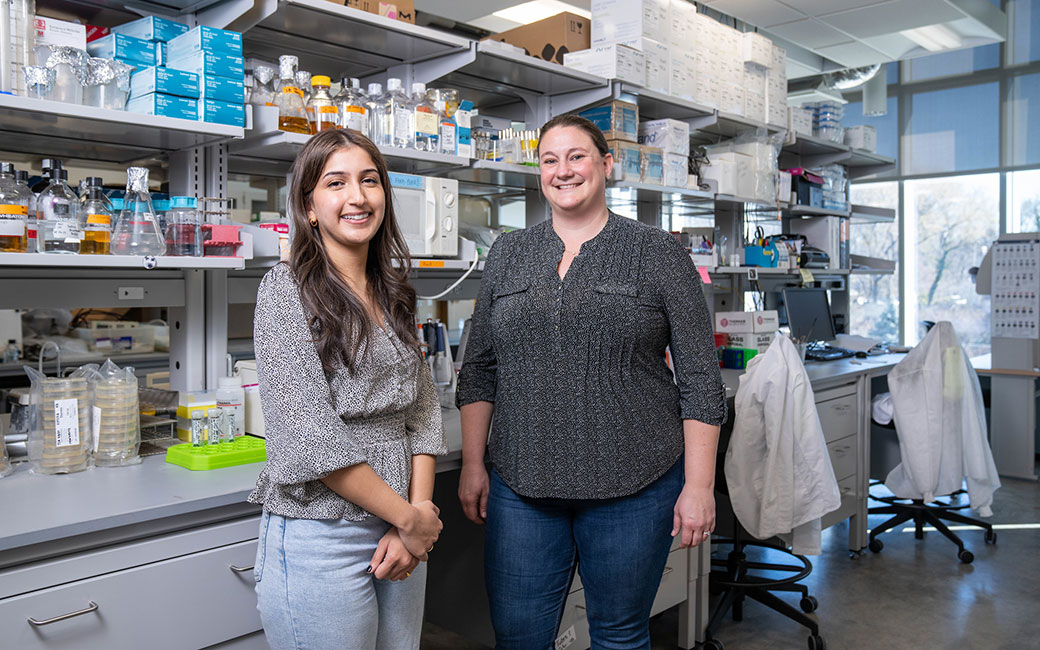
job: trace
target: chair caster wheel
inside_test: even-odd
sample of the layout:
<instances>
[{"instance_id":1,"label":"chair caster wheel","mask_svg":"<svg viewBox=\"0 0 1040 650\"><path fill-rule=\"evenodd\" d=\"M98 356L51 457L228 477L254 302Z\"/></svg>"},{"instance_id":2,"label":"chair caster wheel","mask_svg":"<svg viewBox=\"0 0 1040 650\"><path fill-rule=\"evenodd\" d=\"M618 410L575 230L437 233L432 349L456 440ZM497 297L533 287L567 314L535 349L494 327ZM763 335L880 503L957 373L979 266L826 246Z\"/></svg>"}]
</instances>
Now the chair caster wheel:
<instances>
[{"instance_id":1,"label":"chair caster wheel","mask_svg":"<svg viewBox=\"0 0 1040 650\"><path fill-rule=\"evenodd\" d=\"M877 553L883 549L884 545L882 541L878 539L872 539L869 543L869 548L872 552Z\"/></svg>"},{"instance_id":2,"label":"chair caster wheel","mask_svg":"<svg viewBox=\"0 0 1040 650\"><path fill-rule=\"evenodd\" d=\"M720 641L716 639L711 639L704 642L701 647L701 650L724 650L724 644Z\"/></svg>"},{"instance_id":3,"label":"chair caster wheel","mask_svg":"<svg viewBox=\"0 0 1040 650\"><path fill-rule=\"evenodd\" d=\"M813 596L809 595L804 597L800 600L800 606L803 611L807 613L811 613L815 611L818 607L818 600Z\"/></svg>"},{"instance_id":4,"label":"chair caster wheel","mask_svg":"<svg viewBox=\"0 0 1040 650\"><path fill-rule=\"evenodd\" d=\"M986 544L996 544L997 540L997 533L992 530L987 530L984 537Z\"/></svg>"},{"instance_id":5,"label":"chair caster wheel","mask_svg":"<svg viewBox=\"0 0 1040 650\"><path fill-rule=\"evenodd\" d=\"M967 549L963 549L958 552L958 557L962 563L968 564L972 563L974 559L974 555Z\"/></svg>"},{"instance_id":6,"label":"chair caster wheel","mask_svg":"<svg viewBox=\"0 0 1040 650\"><path fill-rule=\"evenodd\" d=\"M808 637L808 644L809 650L826 650L826 645L822 637L817 634L815 634Z\"/></svg>"}]
</instances>

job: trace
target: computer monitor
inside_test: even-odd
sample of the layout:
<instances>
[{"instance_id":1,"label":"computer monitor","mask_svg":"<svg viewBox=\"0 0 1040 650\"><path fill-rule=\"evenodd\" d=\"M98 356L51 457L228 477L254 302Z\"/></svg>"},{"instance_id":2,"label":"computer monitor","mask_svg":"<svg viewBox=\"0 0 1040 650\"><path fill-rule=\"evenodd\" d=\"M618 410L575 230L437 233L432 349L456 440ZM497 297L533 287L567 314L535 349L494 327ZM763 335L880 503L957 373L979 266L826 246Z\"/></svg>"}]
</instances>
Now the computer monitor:
<instances>
[{"instance_id":1,"label":"computer monitor","mask_svg":"<svg viewBox=\"0 0 1040 650\"><path fill-rule=\"evenodd\" d=\"M831 341L836 338L826 289L811 289L785 288L783 292L789 326L791 330L791 336L795 339L809 342L824 341Z\"/></svg>"}]
</instances>

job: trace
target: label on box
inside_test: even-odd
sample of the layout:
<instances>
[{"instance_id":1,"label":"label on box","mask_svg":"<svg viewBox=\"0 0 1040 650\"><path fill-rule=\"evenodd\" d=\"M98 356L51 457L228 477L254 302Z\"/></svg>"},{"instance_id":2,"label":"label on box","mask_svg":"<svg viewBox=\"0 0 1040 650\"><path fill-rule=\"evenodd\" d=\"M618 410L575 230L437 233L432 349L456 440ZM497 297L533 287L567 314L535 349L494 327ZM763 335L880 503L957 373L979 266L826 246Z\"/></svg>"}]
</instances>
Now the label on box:
<instances>
[{"instance_id":1,"label":"label on box","mask_svg":"<svg viewBox=\"0 0 1040 650\"><path fill-rule=\"evenodd\" d=\"M81 24L58 20L53 18L39 16L35 16L36 46L46 45L51 46L67 46L85 50L87 45L86 27Z\"/></svg>"},{"instance_id":2,"label":"label on box","mask_svg":"<svg viewBox=\"0 0 1040 650\"><path fill-rule=\"evenodd\" d=\"M198 26L168 42L168 55L172 58L182 58L192 53L201 51L232 56L242 57L242 38L241 33L207 26Z\"/></svg>"},{"instance_id":3,"label":"label on box","mask_svg":"<svg viewBox=\"0 0 1040 650\"><path fill-rule=\"evenodd\" d=\"M101 427L102 408L93 405L92 410L93 451L96 453L98 450Z\"/></svg>"},{"instance_id":4,"label":"label on box","mask_svg":"<svg viewBox=\"0 0 1040 650\"><path fill-rule=\"evenodd\" d=\"M243 104L245 100L245 88L243 79L239 78L233 79L224 77L208 75L200 79L200 99L210 99L218 101Z\"/></svg>"},{"instance_id":5,"label":"label on box","mask_svg":"<svg viewBox=\"0 0 1040 650\"><path fill-rule=\"evenodd\" d=\"M78 406L78 398L54 400L55 438L57 448L80 445Z\"/></svg>"}]
</instances>

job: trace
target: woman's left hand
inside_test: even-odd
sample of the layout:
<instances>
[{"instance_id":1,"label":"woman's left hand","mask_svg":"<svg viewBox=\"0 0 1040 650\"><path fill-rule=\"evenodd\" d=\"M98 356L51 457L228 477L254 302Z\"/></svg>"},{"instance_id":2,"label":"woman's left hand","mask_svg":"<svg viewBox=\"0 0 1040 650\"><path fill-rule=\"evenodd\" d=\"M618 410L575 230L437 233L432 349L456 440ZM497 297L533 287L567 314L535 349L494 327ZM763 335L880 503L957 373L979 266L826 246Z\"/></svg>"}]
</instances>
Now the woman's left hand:
<instances>
[{"instance_id":1,"label":"woman's left hand","mask_svg":"<svg viewBox=\"0 0 1040 650\"><path fill-rule=\"evenodd\" d=\"M405 580L419 563L419 559L413 556L407 549L401 539L396 527L391 527L388 531L380 540L370 563L371 572L377 579L388 579L392 581Z\"/></svg>"},{"instance_id":2,"label":"woman's left hand","mask_svg":"<svg viewBox=\"0 0 1040 650\"><path fill-rule=\"evenodd\" d=\"M695 547L705 540L715 529L715 509L714 492L712 488L700 488L686 484L681 491L674 508L672 537L681 534L681 547Z\"/></svg>"}]
</instances>

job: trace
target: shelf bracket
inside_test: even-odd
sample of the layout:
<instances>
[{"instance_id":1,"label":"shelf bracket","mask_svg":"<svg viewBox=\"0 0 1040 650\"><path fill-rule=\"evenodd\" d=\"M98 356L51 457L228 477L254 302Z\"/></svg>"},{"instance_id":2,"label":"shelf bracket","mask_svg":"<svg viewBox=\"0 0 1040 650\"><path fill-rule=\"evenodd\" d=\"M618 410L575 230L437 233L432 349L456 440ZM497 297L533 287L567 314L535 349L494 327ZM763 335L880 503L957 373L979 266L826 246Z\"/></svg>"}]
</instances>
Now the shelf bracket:
<instances>
[{"instance_id":1,"label":"shelf bracket","mask_svg":"<svg viewBox=\"0 0 1040 650\"><path fill-rule=\"evenodd\" d=\"M241 32L246 32L273 14L278 8L279 0L226 0L195 13L198 25L206 25Z\"/></svg>"},{"instance_id":2,"label":"shelf bracket","mask_svg":"<svg viewBox=\"0 0 1040 650\"><path fill-rule=\"evenodd\" d=\"M469 48L453 52L422 61L393 67L388 70L388 76L400 76L394 73L401 68L410 67L410 79L409 84L413 82L421 82L429 84L459 69L476 61L477 51L477 42L472 42Z\"/></svg>"},{"instance_id":3,"label":"shelf bracket","mask_svg":"<svg viewBox=\"0 0 1040 650\"><path fill-rule=\"evenodd\" d=\"M707 129L714 126L718 123L718 115L717 111L713 111L711 114L698 117L689 118L683 121L688 125L691 131L695 131Z\"/></svg>"},{"instance_id":4,"label":"shelf bracket","mask_svg":"<svg viewBox=\"0 0 1040 650\"><path fill-rule=\"evenodd\" d=\"M848 160L852 155L850 151L828 153L805 156L801 157L801 166L807 168L814 168L842 162Z\"/></svg>"},{"instance_id":5,"label":"shelf bracket","mask_svg":"<svg viewBox=\"0 0 1040 650\"><path fill-rule=\"evenodd\" d=\"M848 168L848 176L849 180L854 180L863 177L890 171L895 169L895 163L880 163L882 164L859 167L852 167Z\"/></svg>"},{"instance_id":6,"label":"shelf bracket","mask_svg":"<svg viewBox=\"0 0 1040 650\"><path fill-rule=\"evenodd\" d=\"M557 95L549 96L549 108L550 118L558 115L573 112L613 98L613 91L611 83L603 86Z\"/></svg>"}]
</instances>

